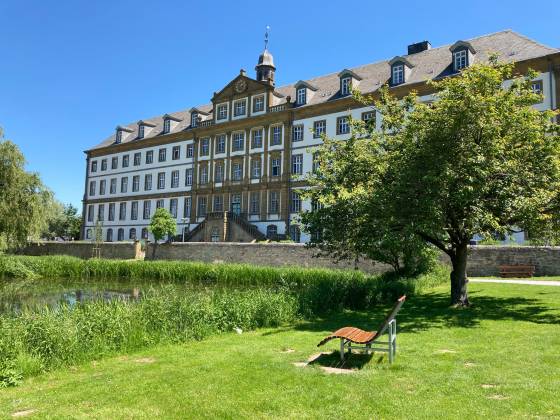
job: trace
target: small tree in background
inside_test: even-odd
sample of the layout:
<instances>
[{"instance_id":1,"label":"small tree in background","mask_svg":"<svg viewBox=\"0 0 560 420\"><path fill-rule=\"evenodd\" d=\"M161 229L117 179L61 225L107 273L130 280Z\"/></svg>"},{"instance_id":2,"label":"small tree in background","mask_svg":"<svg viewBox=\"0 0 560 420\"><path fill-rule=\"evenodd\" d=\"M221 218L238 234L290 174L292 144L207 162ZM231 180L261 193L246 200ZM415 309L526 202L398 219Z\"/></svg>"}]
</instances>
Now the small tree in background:
<instances>
[{"instance_id":1,"label":"small tree in background","mask_svg":"<svg viewBox=\"0 0 560 420\"><path fill-rule=\"evenodd\" d=\"M157 246L159 241L163 239L167 236L172 236L176 234L177 226L176 221L170 213L164 208L157 208L151 220L149 227L149 231L153 234L154 238L154 245L152 254L152 258L155 259L156 251Z\"/></svg>"}]
</instances>

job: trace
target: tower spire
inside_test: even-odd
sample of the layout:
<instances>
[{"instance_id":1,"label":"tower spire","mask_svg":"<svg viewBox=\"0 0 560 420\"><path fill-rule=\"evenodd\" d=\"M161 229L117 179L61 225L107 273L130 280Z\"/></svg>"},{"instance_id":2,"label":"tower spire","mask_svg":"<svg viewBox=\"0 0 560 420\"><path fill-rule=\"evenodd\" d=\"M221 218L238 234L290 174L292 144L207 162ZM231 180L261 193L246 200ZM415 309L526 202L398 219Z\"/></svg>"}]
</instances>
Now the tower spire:
<instances>
[{"instance_id":1,"label":"tower spire","mask_svg":"<svg viewBox=\"0 0 560 420\"><path fill-rule=\"evenodd\" d=\"M267 50L269 40L269 36L270 26L267 25L266 27L264 43L265 48L263 49Z\"/></svg>"},{"instance_id":2,"label":"tower spire","mask_svg":"<svg viewBox=\"0 0 560 420\"><path fill-rule=\"evenodd\" d=\"M272 54L268 50L270 26L266 26L264 41L264 51L259 55L258 63L255 68L256 72L256 79L260 81L266 82L274 86L274 76L275 68Z\"/></svg>"}]
</instances>

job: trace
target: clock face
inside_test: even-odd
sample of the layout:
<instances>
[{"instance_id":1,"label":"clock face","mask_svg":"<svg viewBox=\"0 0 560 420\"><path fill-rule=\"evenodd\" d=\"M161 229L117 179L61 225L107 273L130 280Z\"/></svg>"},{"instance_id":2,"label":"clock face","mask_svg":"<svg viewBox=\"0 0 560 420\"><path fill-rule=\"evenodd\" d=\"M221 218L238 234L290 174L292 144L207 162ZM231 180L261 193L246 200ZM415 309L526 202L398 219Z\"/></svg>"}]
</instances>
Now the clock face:
<instances>
[{"instance_id":1,"label":"clock face","mask_svg":"<svg viewBox=\"0 0 560 420\"><path fill-rule=\"evenodd\" d=\"M247 87L247 84L245 80L243 79L241 79L236 82L235 87L236 92L240 93L244 91Z\"/></svg>"}]
</instances>

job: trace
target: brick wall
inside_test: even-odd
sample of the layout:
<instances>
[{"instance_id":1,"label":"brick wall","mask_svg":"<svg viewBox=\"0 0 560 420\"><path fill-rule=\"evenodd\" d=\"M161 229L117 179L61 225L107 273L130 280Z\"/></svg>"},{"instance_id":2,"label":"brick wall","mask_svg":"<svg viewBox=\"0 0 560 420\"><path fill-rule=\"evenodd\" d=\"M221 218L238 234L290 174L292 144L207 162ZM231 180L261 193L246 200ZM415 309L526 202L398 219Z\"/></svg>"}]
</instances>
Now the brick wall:
<instances>
[{"instance_id":1,"label":"brick wall","mask_svg":"<svg viewBox=\"0 0 560 420\"><path fill-rule=\"evenodd\" d=\"M67 255L85 259L92 258L94 243L87 241L56 242L54 241L43 241L39 242L30 243L24 248L18 252L19 254L36 256L49 255ZM142 255L139 242L111 242L102 244L100 253L102 258L113 259L141 259Z\"/></svg>"}]
</instances>

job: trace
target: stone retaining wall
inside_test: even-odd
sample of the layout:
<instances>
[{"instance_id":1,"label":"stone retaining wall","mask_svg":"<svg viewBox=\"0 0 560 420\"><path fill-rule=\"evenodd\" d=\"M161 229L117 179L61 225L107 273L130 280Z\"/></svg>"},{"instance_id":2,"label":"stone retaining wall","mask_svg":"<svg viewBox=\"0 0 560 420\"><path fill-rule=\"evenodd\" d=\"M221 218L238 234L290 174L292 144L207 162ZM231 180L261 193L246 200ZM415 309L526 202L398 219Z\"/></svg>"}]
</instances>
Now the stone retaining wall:
<instances>
[{"instance_id":1,"label":"stone retaining wall","mask_svg":"<svg viewBox=\"0 0 560 420\"><path fill-rule=\"evenodd\" d=\"M527 264L536 266L535 276L547 276L560 275L560 247L528 246L479 246L470 247L469 259L467 271L469 275L474 277L487 276L499 276L499 266L504 265Z\"/></svg>"},{"instance_id":2,"label":"stone retaining wall","mask_svg":"<svg viewBox=\"0 0 560 420\"><path fill-rule=\"evenodd\" d=\"M19 254L35 256L52 255L67 255L85 259L92 258L94 243L87 241L73 241L67 242L45 241L30 243L24 248L18 252ZM100 248L101 258L114 259L139 259L143 257L140 248L140 244L137 240L136 242L115 242L103 243Z\"/></svg>"}]
</instances>

